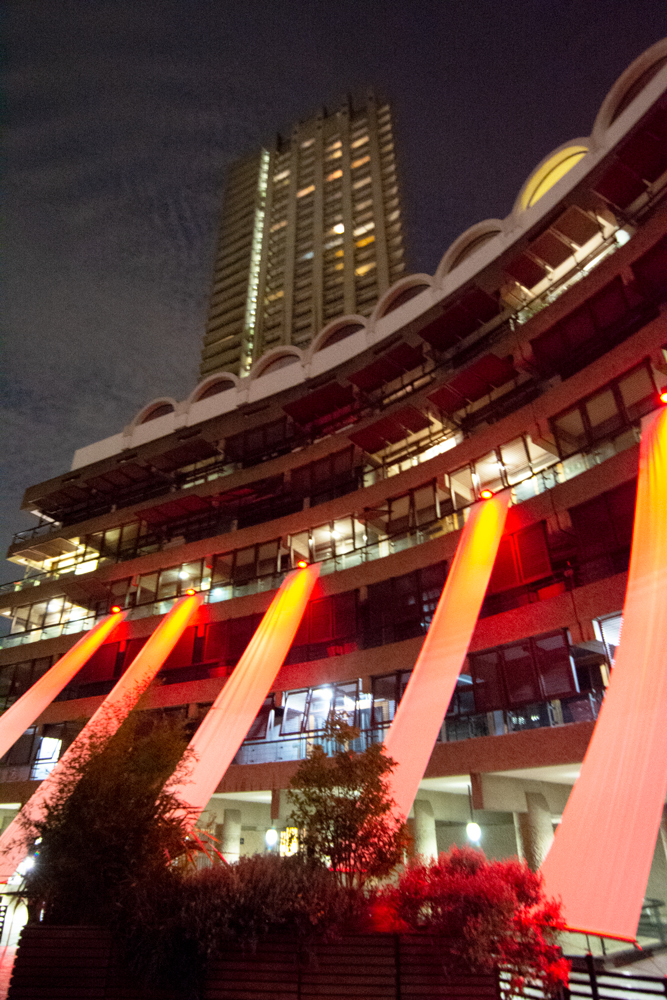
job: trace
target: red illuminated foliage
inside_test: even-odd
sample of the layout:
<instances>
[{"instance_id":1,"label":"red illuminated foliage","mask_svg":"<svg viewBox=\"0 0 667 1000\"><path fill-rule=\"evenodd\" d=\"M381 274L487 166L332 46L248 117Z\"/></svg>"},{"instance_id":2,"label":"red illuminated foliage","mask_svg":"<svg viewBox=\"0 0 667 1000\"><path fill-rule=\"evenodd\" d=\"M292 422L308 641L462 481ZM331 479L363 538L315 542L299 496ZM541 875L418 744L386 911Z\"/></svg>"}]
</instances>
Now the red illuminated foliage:
<instances>
[{"instance_id":1,"label":"red illuminated foliage","mask_svg":"<svg viewBox=\"0 0 667 1000\"><path fill-rule=\"evenodd\" d=\"M447 971L453 974L488 972L499 966L510 974L512 990L521 992L526 982L538 981L549 994L567 983L569 965L555 942L558 934L564 927L559 904L544 898L541 876L517 860L487 861L482 851L453 847L450 854L443 854L433 863L413 862L401 875L397 885L387 888L378 899L378 918L383 930L421 930L441 937L443 946L441 957Z\"/></svg>"}]
</instances>

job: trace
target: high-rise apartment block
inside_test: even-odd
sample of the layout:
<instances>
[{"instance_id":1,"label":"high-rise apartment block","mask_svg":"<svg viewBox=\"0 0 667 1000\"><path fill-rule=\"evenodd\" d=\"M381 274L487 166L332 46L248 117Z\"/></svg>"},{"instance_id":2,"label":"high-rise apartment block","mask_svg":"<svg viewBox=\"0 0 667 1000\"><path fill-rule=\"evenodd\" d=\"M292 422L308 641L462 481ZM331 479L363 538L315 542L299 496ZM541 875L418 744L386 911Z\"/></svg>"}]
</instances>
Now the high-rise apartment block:
<instances>
[{"instance_id":1,"label":"high-rise apartment block","mask_svg":"<svg viewBox=\"0 0 667 1000\"><path fill-rule=\"evenodd\" d=\"M263 352L284 344L306 347L318 331L336 316L354 314L369 315L381 294L404 273L401 215L390 108L370 93L360 107L349 101L331 115L324 111L296 125L288 138L277 137L276 145L232 165L228 176L201 367L201 377L223 370L243 375Z\"/></svg>"}]
</instances>

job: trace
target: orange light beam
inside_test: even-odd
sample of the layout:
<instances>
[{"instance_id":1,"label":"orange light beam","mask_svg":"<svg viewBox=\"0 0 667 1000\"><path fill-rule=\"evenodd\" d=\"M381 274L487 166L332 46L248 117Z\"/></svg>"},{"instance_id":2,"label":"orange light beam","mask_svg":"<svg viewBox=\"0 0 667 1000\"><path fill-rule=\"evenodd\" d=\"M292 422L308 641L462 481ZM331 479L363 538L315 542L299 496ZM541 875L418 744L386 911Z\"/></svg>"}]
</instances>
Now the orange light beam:
<instances>
[{"instance_id":1,"label":"orange light beam","mask_svg":"<svg viewBox=\"0 0 667 1000\"><path fill-rule=\"evenodd\" d=\"M667 411L660 409L643 420L633 536L621 638L609 684L579 776L570 795L553 843L541 867L548 895L562 898L565 919L569 928L634 942L667 790L667 742L665 724L667 713Z\"/></svg>"},{"instance_id":2,"label":"orange light beam","mask_svg":"<svg viewBox=\"0 0 667 1000\"><path fill-rule=\"evenodd\" d=\"M69 650L11 706L0 717L0 758L4 755L33 723L126 617L127 611L105 617L79 639L73 647Z\"/></svg>"},{"instance_id":3,"label":"orange light beam","mask_svg":"<svg viewBox=\"0 0 667 1000\"><path fill-rule=\"evenodd\" d=\"M294 639L319 574L320 564L312 564L291 574L284 580L232 674L190 742L189 748L194 751L196 762L189 776L175 791L182 802L187 805L188 820L193 827L231 763L270 690Z\"/></svg>"},{"instance_id":4,"label":"orange light beam","mask_svg":"<svg viewBox=\"0 0 667 1000\"><path fill-rule=\"evenodd\" d=\"M395 803L394 814L402 821L406 820L422 779L457 682L484 598L505 524L511 491L504 491L481 503L473 505L463 531L436 610L407 686L385 740L385 750L398 764L388 780L388 790Z\"/></svg>"},{"instance_id":5,"label":"orange light beam","mask_svg":"<svg viewBox=\"0 0 667 1000\"><path fill-rule=\"evenodd\" d=\"M203 600L202 595L181 598L160 623L106 698L48 776L39 786L18 815L0 836L0 882L6 882L27 854L24 831L20 822L20 816L37 819L42 816L69 761L85 748L91 735L110 739L147 688L172 650Z\"/></svg>"}]
</instances>

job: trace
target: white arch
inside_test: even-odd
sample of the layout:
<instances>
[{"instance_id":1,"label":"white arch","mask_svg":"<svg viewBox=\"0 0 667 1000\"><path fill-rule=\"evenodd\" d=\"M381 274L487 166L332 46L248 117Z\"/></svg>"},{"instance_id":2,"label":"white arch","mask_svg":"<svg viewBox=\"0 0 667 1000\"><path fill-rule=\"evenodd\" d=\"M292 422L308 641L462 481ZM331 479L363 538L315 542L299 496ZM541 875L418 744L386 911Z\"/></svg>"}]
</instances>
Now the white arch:
<instances>
[{"instance_id":1,"label":"white arch","mask_svg":"<svg viewBox=\"0 0 667 1000\"><path fill-rule=\"evenodd\" d=\"M392 303L404 292L409 289L421 286L421 290L434 287L434 278L430 275L423 273L418 273L404 276L395 282L379 299L369 317L368 324L369 330L373 330L376 323L386 315Z\"/></svg>"},{"instance_id":2,"label":"white arch","mask_svg":"<svg viewBox=\"0 0 667 1000\"><path fill-rule=\"evenodd\" d=\"M202 380L189 395L186 400L186 405L199 401L203 393L211 386L219 382L227 382L232 384L235 388L239 388L239 377L231 372L216 372Z\"/></svg>"},{"instance_id":3,"label":"white arch","mask_svg":"<svg viewBox=\"0 0 667 1000\"><path fill-rule=\"evenodd\" d=\"M465 254L466 249L470 248L469 253L470 257L487 241L504 231L505 224L503 220L492 218L475 224L467 229L458 237L454 241L445 252L435 272L435 281L439 285L449 273L461 262L460 258Z\"/></svg>"},{"instance_id":4,"label":"white arch","mask_svg":"<svg viewBox=\"0 0 667 1000\"><path fill-rule=\"evenodd\" d=\"M358 314L349 314L351 315L340 316L333 319L315 336L306 350L305 355L307 360L310 361L314 355L327 346L327 342L334 333L343 328L352 326L365 329L368 329L368 322L366 318Z\"/></svg>"},{"instance_id":5,"label":"white arch","mask_svg":"<svg viewBox=\"0 0 667 1000\"><path fill-rule=\"evenodd\" d=\"M129 426L133 429L146 422L151 412L163 405L168 404L172 407L172 412L177 412L178 404L172 397L158 397L146 405L140 410Z\"/></svg>"},{"instance_id":6,"label":"white arch","mask_svg":"<svg viewBox=\"0 0 667 1000\"><path fill-rule=\"evenodd\" d=\"M264 354L254 363L249 372L247 378L253 380L262 377L268 368L276 361L283 357L292 356L303 365L304 361L304 355L303 351L296 347L288 345L281 345L270 350Z\"/></svg>"},{"instance_id":7,"label":"white arch","mask_svg":"<svg viewBox=\"0 0 667 1000\"><path fill-rule=\"evenodd\" d=\"M644 75L649 75L651 69L662 60L667 59L667 38L663 38L651 46L633 61L615 82L607 94L601 105L595 120L591 135L597 143L603 144L606 132L612 123L617 109L633 86L640 83ZM639 96L644 87L640 87L635 97ZM650 82L650 77L645 82L644 86Z\"/></svg>"}]
</instances>

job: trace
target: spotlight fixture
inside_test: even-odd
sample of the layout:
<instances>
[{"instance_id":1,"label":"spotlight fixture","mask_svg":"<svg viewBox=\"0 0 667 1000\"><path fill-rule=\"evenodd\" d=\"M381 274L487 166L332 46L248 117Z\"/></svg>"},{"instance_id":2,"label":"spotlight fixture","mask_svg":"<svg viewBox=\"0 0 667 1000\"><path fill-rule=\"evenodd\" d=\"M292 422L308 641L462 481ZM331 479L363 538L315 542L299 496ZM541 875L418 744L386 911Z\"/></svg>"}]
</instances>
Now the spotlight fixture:
<instances>
[{"instance_id":1,"label":"spotlight fixture","mask_svg":"<svg viewBox=\"0 0 667 1000\"><path fill-rule=\"evenodd\" d=\"M297 568L303 569L307 568L308 564L309 563L305 560L299 560L296 565L297 565Z\"/></svg>"},{"instance_id":2,"label":"spotlight fixture","mask_svg":"<svg viewBox=\"0 0 667 1000\"><path fill-rule=\"evenodd\" d=\"M110 612L114 614L122 612L121 611L121 607L117 605L115 605L110 608Z\"/></svg>"},{"instance_id":3,"label":"spotlight fixture","mask_svg":"<svg viewBox=\"0 0 667 1000\"><path fill-rule=\"evenodd\" d=\"M660 400L663 404L667 404L667 389L660 394Z\"/></svg>"},{"instance_id":4,"label":"spotlight fixture","mask_svg":"<svg viewBox=\"0 0 667 1000\"><path fill-rule=\"evenodd\" d=\"M480 498L486 500L491 499L494 495L492 491L488 489L483 489L480 493Z\"/></svg>"},{"instance_id":5,"label":"spotlight fixture","mask_svg":"<svg viewBox=\"0 0 667 1000\"><path fill-rule=\"evenodd\" d=\"M185 592L186 595L190 596L194 596L196 592L194 588L188 588Z\"/></svg>"}]
</instances>

